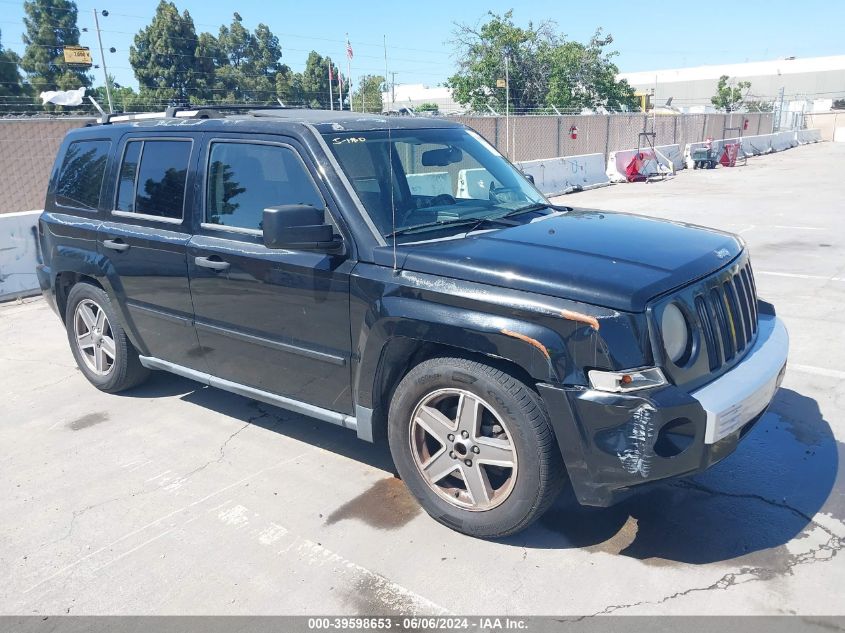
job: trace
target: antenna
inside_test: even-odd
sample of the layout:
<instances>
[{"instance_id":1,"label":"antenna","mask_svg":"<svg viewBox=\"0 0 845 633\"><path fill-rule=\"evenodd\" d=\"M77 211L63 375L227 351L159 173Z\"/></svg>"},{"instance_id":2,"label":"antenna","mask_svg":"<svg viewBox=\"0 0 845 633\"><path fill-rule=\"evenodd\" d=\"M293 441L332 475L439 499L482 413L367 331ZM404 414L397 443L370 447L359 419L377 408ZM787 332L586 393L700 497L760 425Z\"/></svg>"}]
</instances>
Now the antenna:
<instances>
[{"instance_id":1,"label":"antenna","mask_svg":"<svg viewBox=\"0 0 845 633\"><path fill-rule=\"evenodd\" d=\"M391 201L392 223L392 239L393 261L393 270L394 274L398 274L397 255L396 228L396 215L394 191L393 151L390 115L390 111L387 112L387 130L389 153L388 152L389 164L390 192ZM388 69L387 54L386 35L383 36L384 50L385 74L385 84L387 83Z\"/></svg>"}]
</instances>

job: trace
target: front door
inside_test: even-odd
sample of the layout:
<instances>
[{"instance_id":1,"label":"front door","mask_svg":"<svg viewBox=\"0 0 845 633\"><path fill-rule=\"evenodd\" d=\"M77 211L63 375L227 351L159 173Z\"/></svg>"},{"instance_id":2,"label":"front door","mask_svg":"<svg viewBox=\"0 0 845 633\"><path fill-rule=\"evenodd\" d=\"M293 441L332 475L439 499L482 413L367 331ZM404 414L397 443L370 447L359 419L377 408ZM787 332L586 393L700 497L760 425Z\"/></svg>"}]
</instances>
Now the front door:
<instances>
[{"instance_id":1,"label":"front door","mask_svg":"<svg viewBox=\"0 0 845 633\"><path fill-rule=\"evenodd\" d=\"M198 342L192 325L193 311L188 280L186 250L190 235L191 219L184 209L191 205L186 199L192 181L190 165L196 157L195 143L189 135L131 134L122 139L114 185L110 189L113 209L98 230L99 253L108 260L115 274L113 281L125 307L124 318L141 340L141 353L196 369L201 362L197 354Z\"/></svg>"},{"instance_id":2,"label":"front door","mask_svg":"<svg viewBox=\"0 0 845 633\"><path fill-rule=\"evenodd\" d=\"M207 140L201 160L204 197L200 224L188 245L188 264L197 333L208 372L217 377L342 413L352 413L350 377L349 275L355 263L345 256L311 251L267 249L263 244L261 221L264 207L288 204L307 204L326 209L328 195L314 180L295 141L279 142L279 137L242 139L221 135Z\"/></svg>"}]
</instances>

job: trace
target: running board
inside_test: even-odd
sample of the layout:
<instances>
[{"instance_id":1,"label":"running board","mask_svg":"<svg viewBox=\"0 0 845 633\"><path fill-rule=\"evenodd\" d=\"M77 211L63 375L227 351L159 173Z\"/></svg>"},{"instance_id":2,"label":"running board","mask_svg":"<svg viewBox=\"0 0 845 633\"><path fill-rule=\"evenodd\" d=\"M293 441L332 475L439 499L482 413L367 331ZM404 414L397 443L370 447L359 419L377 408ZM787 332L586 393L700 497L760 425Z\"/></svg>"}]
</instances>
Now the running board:
<instances>
[{"instance_id":1,"label":"running board","mask_svg":"<svg viewBox=\"0 0 845 633\"><path fill-rule=\"evenodd\" d=\"M217 377L212 375L156 358L152 357L139 356L140 364L149 369L167 371L203 384L267 403L287 410L357 431L360 438L372 440L371 431L368 439L362 432L366 429L359 429L357 418L349 415L330 410Z\"/></svg>"}]
</instances>

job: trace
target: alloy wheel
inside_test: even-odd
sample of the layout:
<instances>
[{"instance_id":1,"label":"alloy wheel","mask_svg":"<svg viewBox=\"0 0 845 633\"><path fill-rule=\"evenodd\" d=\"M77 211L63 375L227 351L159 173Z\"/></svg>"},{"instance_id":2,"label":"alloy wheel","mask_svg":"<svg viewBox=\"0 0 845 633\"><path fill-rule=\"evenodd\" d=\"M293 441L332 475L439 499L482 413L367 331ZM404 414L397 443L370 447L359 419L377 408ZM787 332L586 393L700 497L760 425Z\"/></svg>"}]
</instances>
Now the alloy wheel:
<instances>
[{"instance_id":1,"label":"alloy wheel","mask_svg":"<svg viewBox=\"0 0 845 633\"><path fill-rule=\"evenodd\" d=\"M427 394L416 407L411 420L409 437L411 450L416 467L430 488L440 497L455 506L472 511L485 511L496 507L505 501L513 489L518 470L517 455L510 433L506 425L489 404L476 395L462 389L440 389Z\"/></svg>"},{"instance_id":2,"label":"alloy wheel","mask_svg":"<svg viewBox=\"0 0 845 633\"><path fill-rule=\"evenodd\" d=\"M76 344L82 358L89 370L100 376L104 376L110 373L114 366L116 355L116 348L110 324L105 312L100 305L89 299L84 299L77 304L73 319Z\"/></svg>"}]
</instances>

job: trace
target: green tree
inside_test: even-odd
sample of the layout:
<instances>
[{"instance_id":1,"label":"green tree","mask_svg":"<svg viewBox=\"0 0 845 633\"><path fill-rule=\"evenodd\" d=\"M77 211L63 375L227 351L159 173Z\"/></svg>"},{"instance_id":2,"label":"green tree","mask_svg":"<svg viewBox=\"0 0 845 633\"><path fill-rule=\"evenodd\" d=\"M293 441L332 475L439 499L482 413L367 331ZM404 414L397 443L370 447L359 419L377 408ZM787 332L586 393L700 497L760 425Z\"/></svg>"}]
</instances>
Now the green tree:
<instances>
[{"instance_id":1,"label":"green tree","mask_svg":"<svg viewBox=\"0 0 845 633\"><path fill-rule=\"evenodd\" d=\"M166 104L187 104L195 85L197 65L196 53L198 40L193 21L187 10L180 14L174 3L161 0L151 23L137 34L130 49L130 62L139 83L141 97L148 102L160 106Z\"/></svg>"},{"instance_id":2,"label":"green tree","mask_svg":"<svg viewBox=\"0 0 845 633\"><path fill-rule=\"evenodd\" d=\"M301 77L302 97L305 104L315 108L328 109L330 105L329 86L329 67L331 64L334 80L331 87L333 91L335 108L338 106L337 79L338 69L333 63L330 57L323 57L315 51L311 51L307 58L304 70Z\"/></svg>"},{"instance_id":3,"label":"green tree","mask_svg":"<svg viewBox=\"0 0 845 633\"><path fill-rule=\"evenodd\" d=\"M353 110L380 114L383 110L383 105L382 96L386 89L386 83L384 77L380 75L363 75L359 80L357 88L352 95L351 100Z\"/></svg>"},{"instance_id":4,"label":"green tree","mask_svg":"<svg viewBox=\"0 0 845 633\"><path fill-rule=\"evenodd\" d=\"M618 69L612 60L618 53L605 50L613 42L612 35L602 36L602 29L598 29L586 45L578 42L565 41L547 49L550 72L546 97L546 105L566 109L575 109L603 107L616 110L637 108L635 90L625 80L617 81Z\"/></svg>"},{"instance_id":5,"label":"green tree","mask_svg":"<svg viewBox=\"0 0 845 633\"><path fill-rule=\"evenodd\" d=\"M142 103L139 99L139 96L131 87L123 86L115 82L114 77L109 73L112 101L115 112L129 112L141 109ZM105 109L108 102L106 90L104 84L93 88L91 94L94 99Z\"/></svg>"},{"instance_id":6,"label":"green tree","mask_svg":"<svg viewBox=\"0 0 845 633\"><path fill-rule=\"evenodd\" d=\"M13 111L24 109L25 105L22 97L26 97L25 91L18 68L19 58L13 51L5 51L2 47L2 41L0 38L0 110Z\"/></svg>"},{"instance_id":7,"label":"green tree","mask_svg":"<svg viewBox=\"0 0 845 633\"><path fill-rule=\"evenodd\" d=\"M91 86L91 79L83 69L70 67L65 63L63 50L65 46L75 46L79 44L79 30L77 26L77 4L70 0L25 0L24 5L25 15L24 19L25 31L21 39L26 46L20 65L27 74L27 78L35 97L41 92L49 90L68 90ZM50 106L51 109L60 106Z\"/></svg>"},{"instance_id":8,"label":"green tree","mask_svg":"<svg viewBox=\"0 0 845 633\"><path fill-rule=\"evenodd\" d=\"M772 112L774 108L774 104L772 101L754 100L746 101L745 105L748 112L757 113Z\"/></svg>"},{"instance_id":9,"label":"green tree","mask_svg":"<svg viewBox=\"0 0 845 633\"><path fill-rule=\"evenodd\" d=\"M634 90L624 81L617 81L618 68L611 62L616 53L606 49L614 40L599 29L587 44L568 41L556 31L556 23L548 20L535 25L529 22L525 29L515 24L511 10L501 15L489 11L487 21L479 27L457 24L453 42L456 49L458 72L446 81L458 102L477 111L485 111L489 105L498 111L505 111L506 90L509 90L510 109L517 112L536 109L597 107L626 108L635 106ZM503 86L507 75L508 88Z\"/></svg>"},{"instance_id":10,"label":"green tree","mask_svg":"<svg viewBox=\"0 0 845 633\"><path fill-rule=\"evenodd\" d=\"M228 64L227 58L223 51L218 39L210 33L204 32L199 34L195 54L195 64L193 76L193 90L191 96L191 102L199 104L226 100L226 96L219 86L217 74L219 69Z\"/></svg>"},{"instance_id":11,"label":"green tree","mask_svg":"<svg viewBox=\"0 0 845 633\"><path fill-rule=\"evenodd\" d=\"M221 27L217 40L221 59L216 68L217 92L225 95L225 100L232 102L269 101L275 98L276 94L277 75L284 72L285 68L281 63L282 50L278 39L266 24L259 24L253 33L243 26L241 15L236 12L230 25Z\"/></svg>"},{"instance_id":12,"label":"green tree","mask_svg":"<svg viewBox=\"0 0 845 633\"><path fill-rule=\"evenodd\" d=\"M301 73L295 73L287 65L282 65L279 73L277 73L275 82L277 96L285 105L292 106L300 106L306 104L303 86L303 77Z\"/></svg>"},{"instance_id":13,"label":"green tree","mask_svg":"<svg viewBox=\"0 0 845 633\"><path fill-rule=\"evenodd\" d=\"M415 112L421 113L424 112L430 112L435 114L439 113L439 106L435 103L427 102L426 102L414 107Z\"/></svg>"},{"instance_id":14,"label":"green tree","mask_svg":"<svg viewBox=\"0 0 845 633\"><path fill-rule=\"evenodd\" d=\"M711 99L711 103L718 109L727 112L735 111L743 102L751 83L747 81L741 81L732 86L729 76L723 75L718 79L717 92Z\"/></svg>"},{"instance_id":15,"label":"green tree","mask_svg":"<svg viewBox=\"0 0 845 633\"><path fill-rule=\"evenodd\" d=\"M517 27L512 18L514 11L510 10L501 15L488 11L488 20L479 27L462 24L456 24L453 43L456 49L458 72L449 78L445 84L453 90L454 98L463 105L470 105L473 110L482 111L489 105L497 110L505 111L506 89L498 85L505 81L506 73L509 79L510 107L516 111L540 106L544 103L550 69L548 50L557 43L553 22L545 21L536 26L531 23L525 28Z\"/></svg>"}]
</instances>

